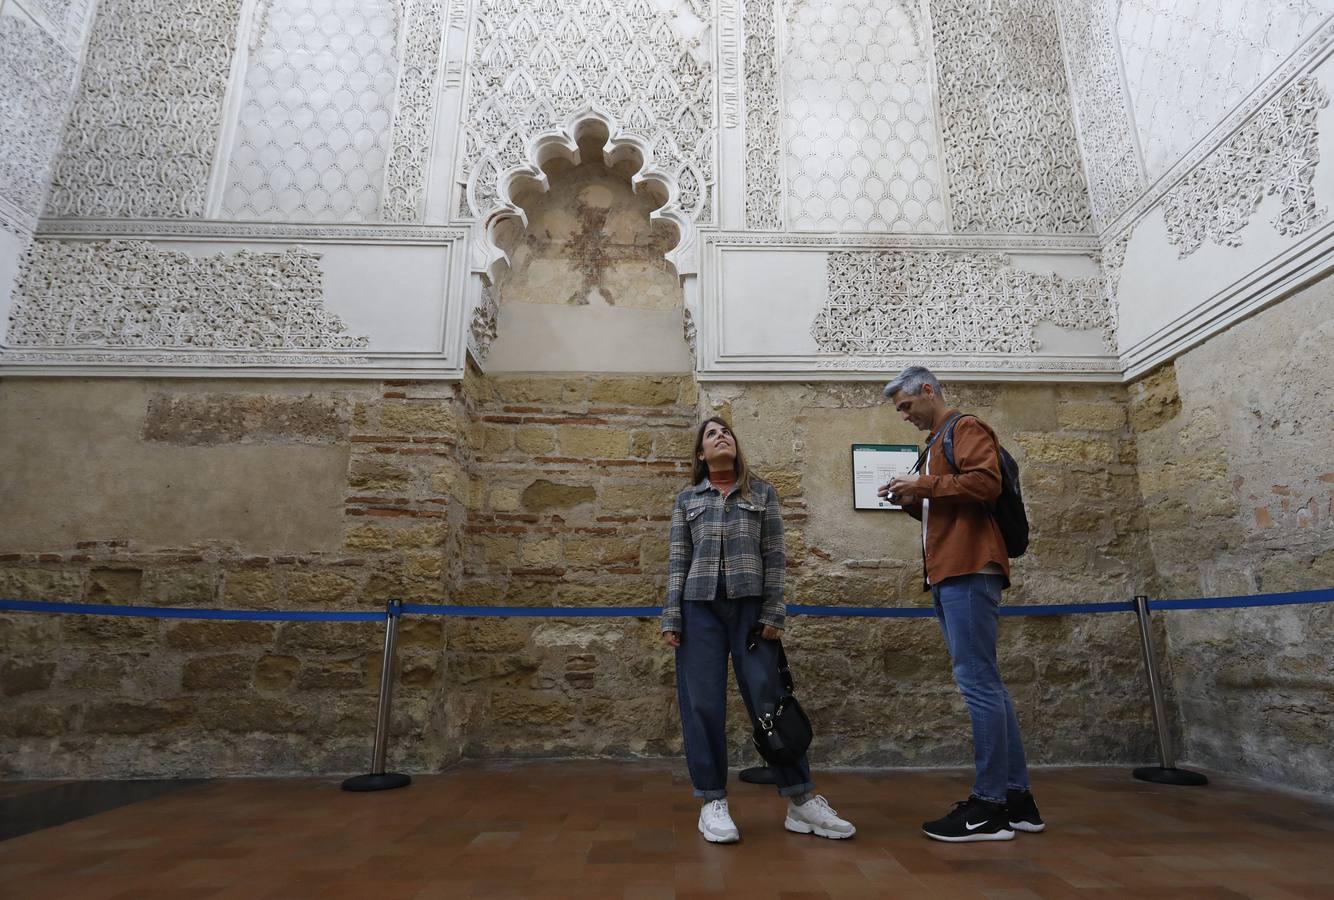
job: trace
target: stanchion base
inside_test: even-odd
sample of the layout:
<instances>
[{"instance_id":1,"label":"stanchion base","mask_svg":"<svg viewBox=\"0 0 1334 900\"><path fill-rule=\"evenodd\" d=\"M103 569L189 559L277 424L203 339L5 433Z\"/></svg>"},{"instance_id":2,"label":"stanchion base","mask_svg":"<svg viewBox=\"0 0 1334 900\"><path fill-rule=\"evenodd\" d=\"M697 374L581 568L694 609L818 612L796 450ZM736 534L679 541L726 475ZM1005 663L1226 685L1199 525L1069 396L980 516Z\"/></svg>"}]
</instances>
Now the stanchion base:
<instances>
[{"instance_id":1,"label":"stanchion base","mask_svg":"<svg viewBox=\"0 0 1334 900\"><path fill-rule=\"evenodd\" d=\"M1173 767L1148 766L1134 769L1132 773L1134 778L1153 783L1186 786L1201 786L1209 784L1206 776L1200 773Z\"/></svg>"},{"instance_id":2,"label":"stanchion base","mask_svg":"<svg viewBox=\"0 0 1334 900\"><path fill-rule=\"evenodd\" d=\"M777 779L776 774L772 768L765 766L756 766L740 770L739 777L741 781L754 784L777 784Z\"/></svg>"},{"instance_id":3,"label":"stanchion base","mask_svg":"<svg viewBox=\"0 0 1334 900\"><path fill-rule=\"evenodd\" d=\"M400 773L370 773L347 778L342 783L342 788L347 791L362 792L389 790L408 786L411 782L411 776Z\"/></svg>"}]
</instances>

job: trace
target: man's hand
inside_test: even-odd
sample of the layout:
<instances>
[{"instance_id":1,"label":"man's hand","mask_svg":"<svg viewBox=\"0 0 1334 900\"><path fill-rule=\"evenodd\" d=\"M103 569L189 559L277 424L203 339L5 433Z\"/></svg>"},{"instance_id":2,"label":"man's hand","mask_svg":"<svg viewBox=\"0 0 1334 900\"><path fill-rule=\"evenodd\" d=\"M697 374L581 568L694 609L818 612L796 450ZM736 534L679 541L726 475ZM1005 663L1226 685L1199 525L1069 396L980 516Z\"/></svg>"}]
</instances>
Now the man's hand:
<instances>
[{"instance_id":1,"label":"man's hand","mask_svg":"<svg viewBox=\"0 0 1334 900\"><path fill-rule=\"evenodd\" d=\"M676 648L680 647L681 643L681 636L679 632L673 631L667 631L662 633L664 641L669 647Z\"/></svg>"},{"instance_id":2,"label":"man's hand","mask_svg":"<svg viewBox=\"0 0 1334 900\"><path fill-rule=\"evenodd\" d=\"M782 629L771 625L765 624L761 632L761 638L768 640L777 640L781 638L782 633Z\"/></svg>"},{"instance_id":3,"label":"man's hand","mask_svg":"<svg viewBox=\"0 0 1334 900\"><path fill-rule=\"evenodd\" d=\"M878 492L880 496L884 497L891 494L897 497L900 503L914 501L920 498L919 492L921 488L921 475L898 475L890 481L888 485L882 486Z\"/></svg>"}]
</instances>

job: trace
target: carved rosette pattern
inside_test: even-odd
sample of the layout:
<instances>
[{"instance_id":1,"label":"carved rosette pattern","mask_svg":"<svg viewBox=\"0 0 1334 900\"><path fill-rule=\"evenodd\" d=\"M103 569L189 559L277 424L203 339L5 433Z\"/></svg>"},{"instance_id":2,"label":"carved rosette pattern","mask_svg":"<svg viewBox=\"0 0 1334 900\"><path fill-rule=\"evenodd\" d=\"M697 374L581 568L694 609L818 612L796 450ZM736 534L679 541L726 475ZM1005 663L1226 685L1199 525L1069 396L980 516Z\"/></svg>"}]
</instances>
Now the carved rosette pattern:
<instances>
[{"instance_id":1,"label":"carved rosette pattern","mask_svg":"<svg viewBox=\"0 0 1334 900\"><path fill-rule=\"evenodd\" d=\"M745 224L748 229L777 230L782 228L782 159L781 112L778 88L777 61L777 37L773 0L743 0L745 136L744 166Z\"/></svg>"},{"instance_id":2,"label":"carved rosette pattern","mask_svg":"<svg viewBox=\"0 0 1334 900\"><path fill-rule=\"evenodd\" d=\"M468 336L469 348L477 360L485 360L492 342L498 334L497 326L499 309L490 285L483 285L480 299L472 314Z\"/></svg>"},{"instance_id":3,"label":"carved rosette pattern","mask_svg":"<svg viewBox=\"0 0 1334 900\"><path fill-rule=\"evenodd\" d=\"M1176 0L1119 0L1117 32L1145 166L1150 179L1163 174L1235 107L1312 32L1331 10L1327 0L1199 0L1187 4Z\"/></svg>"},{"instance_id":4,"label":"carved rosette pattern","mask_svg":"<svg viewBox=\"0 0 1334 900\"><path fill-rule=\"evenodd\" d=\"M1138 197L1146 185L1137 150L1131 138L1132 122L1118 64L1113 22L1106 0L1058 0L1057 9L1061 22L1074 106L1087 177L1090 202L1095 223L1101 229L1108 225Z\"/></svg>"},{"instance_id":5,"label":"carved rosette pattern","mask_svg":"<svg viewBox=\"0 0 1334 900\"><path fill-rule=\"evenodd\" d=\"M38 240L27 250L15 295L7 341L13 347L47 347L187 349L263 351L290 350L341 350L367 347L368 337L348 335L344 322L324 308L319 255L297 247L278 253L239 252L199 257L160 248L144 241L83 242Z\"/></svg>"},{"instance_id":6,"label":"carved rosette pattern","mask_svg":"<svg viewBox=\"0 0 1334 900\"><path fill-rule=\"evenodd\" d=\"M419 222L424 218L424 196L436 106L435 95L444 23L443 0L413 0L407 19L407 29L396 97L396 109L393 130L393 143L387 165L381 218L388 221Z\"/></svg>"},{"instance_id":7,"label":"carved rosette pattern","mask_svg":"<svg viewBox=\"0 0 1334 900\"><path fill-rule=\"evenodd\" d=\"M54 169L47 211L53 216L178 218L203 215L209 169L222 119L223 98L230 71L241 0L181 0L166 10L158 0L101 0L85 57L81 82L66 128L62 150Z\"/></svg>"},{"instance_id":8,"label":"carved rosette pattern","mask_svg":"<svg viewBox=\"0 0 1334 900\"><path fill-rule=\"evenodd\" d=\"M395 86L398 76L397 43L401 17L395 0L264 0L255 32L259 41L249 53L240 112L230 156L222 209L228 218L288 221L374 221L379 214Z\"/></svg>"},{"instance_id":9,"label":"carved rosette pattern","mask_svg":"<svg viewBox=\"0 0 1334 900\"><path fill-rule=\"evenodd\" d=\"M851 251L829 253L827 267L829 299L812 322L811 333L821 352L843 354L958 354L978 353L1031 354L1041 350L1033 328L1043 321L1065 328L1098 330L1108 353L1116 353L1116 320L1101 278L1066 279L1058 275L1029 272L1010 265L1005 255L924 251Z\"/></svg>"},{"instance_id":10,"label":"carved rosette pattern","mask_svg":"<svg viewBox=\"0 0 1334 900\"><path fill-rule=\"evenodd\" d=\"M954 227L961 231L1040 233L1087 232L1091 225L1088 197L1077 143L1052 0L1007 0L1001 4L982 0L933 0L931 4L943 136Z\"/></svg>"},{"instance_id":11,"label":"carved rosette pattern","mask_svg":"<svg viewBox=\"0 0 1334 900\"><path fill-rule=\"evenodd\" d=\"M832 0L820 3L791 3L787 9L787 37L782 63L788 227L800 230L871 232L940 232L948 230L930 74L930 50L920 5L914 0Z\"/></svg>"},{"instance_id":12,"label":"carved rosette pattern","mask_svg":"<svg viewBox=\"0 0 1334 900\"><path fill-rule=\"evenodd\" d=\"M1103 272L1103 281L1113 320L1118 318L1118 300L1119 284L1132 232L1128 231L1123 235L1107 244L1096 257Z\"/></svg>"},{"instance_id":13,"label":"carved rosette pattern","mask_svg":"<svg viewBox=\"0 0 1334 900\"><path fill-rule=\"evenodd\" d=\"M694 36L676 20L713 21L707 0L666 8L652 0L479 0L473 5L473 32L464 145L459 171L464 190L459 211L462 216L485 216L497 202L497 179L503 171L528 164L527 142L539 133L558 129L572 114L587 109L603 111L619 131L640 138L653 152L653 166L673 177L678 188L677 205L695 221L708 221L715 178L714 141L716 122L710 28L703 28Z\"/></svg>"},{"instance_id":14,"label":"carved rosette pattern","mask_svg":"<svg viewBox=\"0 0 1334 900\"><path fill-rule=\"evenodd\" d=\"M1328 104L1328 95L1314 76L1304 76L1268 103L1242 128L1167 193L1161 203L1169 242L1178 247L1179 257L1189 256L1207 240L1227 246L1240 246L1240 233L1266 195L1278 194L1283 208L1271 222L1280 234L1290 237L1309 231L1324 220L1328 207L1317 207L1313 179L1319 159L1317 121L1318 111Z\"/></svg>"},{"instance_id":15,"label":"carved rosette pattern","mask_svg":"<svg viewBox=\"0 0 1334 900\"><path fill-rule=\"evenodd\" d=\"M34 218L40 212L49 181L52 160L56 152L76 63L55 40L17 15L0 15L0 196Z\"/></svg>"}]
</instances>

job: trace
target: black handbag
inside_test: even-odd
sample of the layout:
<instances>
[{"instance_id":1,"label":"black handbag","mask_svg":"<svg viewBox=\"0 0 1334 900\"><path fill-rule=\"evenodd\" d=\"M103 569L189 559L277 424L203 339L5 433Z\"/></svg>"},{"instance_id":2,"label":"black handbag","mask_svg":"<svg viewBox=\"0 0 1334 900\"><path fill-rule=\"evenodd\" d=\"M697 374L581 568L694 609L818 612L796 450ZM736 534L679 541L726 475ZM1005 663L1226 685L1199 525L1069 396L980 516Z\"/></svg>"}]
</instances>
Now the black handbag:
<instances>
[{"instance_id":1,"label":"black handbag","mask_svg":"<svg viewBox=\"0 0 1334 900\"><path fill-rule=\"evenodd\" d=\"M813 735L811 724L794 693L794 685L782 642L777 641L780 684L780 694L771 702L764 702L755 709L755 719L752 737L757 752L770 766L794 766L800 763L810 745ZM753 650L757 645L762 627L758 626L748 634L747 651Z\"/></svg>"}]
</instances>

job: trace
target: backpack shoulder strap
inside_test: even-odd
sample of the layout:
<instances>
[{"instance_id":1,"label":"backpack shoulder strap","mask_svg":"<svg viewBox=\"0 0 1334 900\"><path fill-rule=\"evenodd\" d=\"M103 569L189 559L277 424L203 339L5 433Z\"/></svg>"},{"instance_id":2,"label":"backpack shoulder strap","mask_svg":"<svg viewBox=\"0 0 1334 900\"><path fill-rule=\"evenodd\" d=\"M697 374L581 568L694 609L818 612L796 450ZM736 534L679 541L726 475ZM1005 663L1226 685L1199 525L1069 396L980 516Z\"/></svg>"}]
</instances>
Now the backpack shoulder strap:
<instances>
[{"instance_id":1,"label":"backpack shoulder strap","mask_svg":"<svg viewBox=\"0 0 1334 900\"><path fill-rule=\"evenodd\" d=\"M946 425L941 439L943 452L947 463L956 472L960 471L955 461L953 450L953 439L955 427L960 419L967 417L978 418L975 414L967 413L958 413Z\"/></svg>"}]
</instances>

